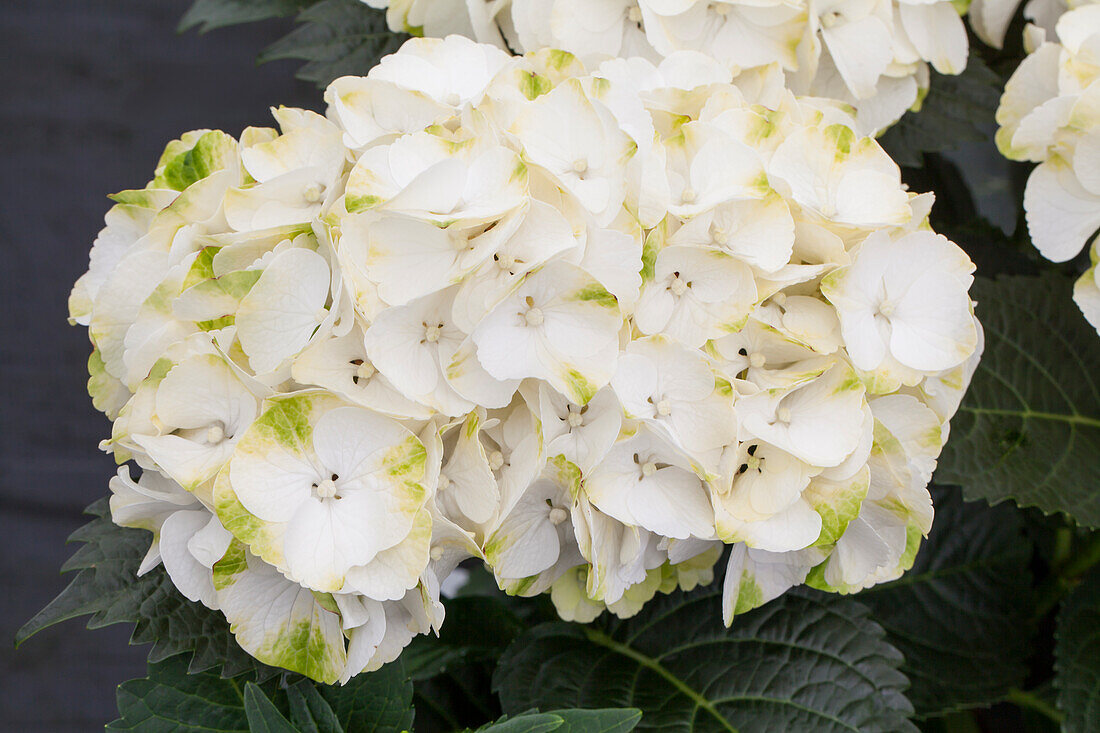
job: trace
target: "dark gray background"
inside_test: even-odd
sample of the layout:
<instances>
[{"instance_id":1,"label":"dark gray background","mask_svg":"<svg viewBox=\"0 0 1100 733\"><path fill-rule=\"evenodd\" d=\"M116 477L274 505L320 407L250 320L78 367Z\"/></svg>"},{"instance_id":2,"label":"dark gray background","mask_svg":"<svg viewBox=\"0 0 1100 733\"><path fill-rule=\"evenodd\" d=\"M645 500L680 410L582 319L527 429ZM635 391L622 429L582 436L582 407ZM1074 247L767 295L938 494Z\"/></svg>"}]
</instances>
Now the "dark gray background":
<instances>
[{"instance_id":1,"label":"dark gray background","mask_svg":"<svg viewBox=\"0 0 1100 733\"><path fill-rule=\"evenodd\" d=\"M57 568L73 552L64 539L84 521L80 510L106 492L114 462L95 447L110 431L106 418L94 411L85 390L88 343L85 329L67 326L66 300L72 283L86 268L88 251L109 205L108 193L145 184L165 143L189 128L216 127L236 135L248 124L271 124L268 108L275 103L320 108L321 91L293 79L293 61L255 67L256 53L291 27L286 21L218 30L203 36L174 30L189 0L0 0L0 317L4 326L0 346L0 631L0 732L72 733L98 730L115 715L114 688L123 680L143 675L146 647L129 647L126 627L86 631L81 621L70 621L40 634L15 651L11 644L16 629L64 587Z\"/></svg>"}]
</instances>

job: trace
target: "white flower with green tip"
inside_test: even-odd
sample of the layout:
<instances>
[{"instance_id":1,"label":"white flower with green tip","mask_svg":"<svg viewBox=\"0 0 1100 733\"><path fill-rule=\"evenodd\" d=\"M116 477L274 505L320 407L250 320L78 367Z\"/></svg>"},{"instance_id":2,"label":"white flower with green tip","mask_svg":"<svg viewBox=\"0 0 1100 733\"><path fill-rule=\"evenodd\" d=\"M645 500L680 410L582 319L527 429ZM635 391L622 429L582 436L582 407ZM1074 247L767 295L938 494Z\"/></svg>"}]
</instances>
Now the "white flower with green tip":
<instances>
[{"instance_id":1,"label":"white flower with green tip","mask_svg":"<svg viewBox=\"0 0 1100 733\"><path fill-rule=\"evenodd\" d=\"M636 147L632 140L618 127L610 111L600 103L589 98L578 80L568 80L536 99L520 112L511 130L524 151L524 160L544 170L559 186L571 193L602 227L614 219L625 197L624 174L625 168ZM562 124L562 120L569 120L569 124Z\"/></svg>"},{"instance_id":2,"label":"white flower with green tip","mask_svg":"<svg viewBox=\"0 0 1100 733\"><path fill-rule=\"evenodd\" d=\"M237 442L258 414L259 400L237 377L222 359L212 354L201 354L189 358L172 367L156 388L154 412L156 420L163 426L159 435L132 434L131 438L161 469L186 488L192 489L212 478L227 462Z\"/></svg>"},{"instance_id":3,"label":"white flower with green tip","mask_svg":"<svg viewBox=\"0 0 1100 733\"><path fill-rule=\"evenodd\" d=\"M453 312L457 325L471 333L483 317L501 300L509 295L522 281L524 277L537 269L549 260L579 246L569 221L563 214L548 204L531 199L527 209L517 221L518 226L507 226L503 242L494 237L495 251L464 278L456 295Z\"/></svg>"},{"instance_id":4,"label":"white flower with green tip","mask_svg":"<svg viewBox=\"0 0 1100 733\"><path fill-rule=\"evenodd\" d=\"M967 292L973 281L974 265L959 247L940 235L922 231L908 234L894 241L886 232L880 231L871 235L861 244L852 264L833 271L821 282L822 293L836 307L845 344L855 367L865 371L874 371L890 359L909 369L932 372L948 369L961 363L976 349L977 337Z\"/></svg>"},{"instance_id":5,"label":"white flower with green tip","mask_svg":"<svg viewBox=\"0 0 1100 733\"><path fill-rule=\"evenodd\" d=\"M418 218L442 227L457 223L465 227L489 224L520 206L527 195L528 179L527 170L516 153L505 147L477 137L453 139L446 129L438 133L426 131L406 135L391 143L371 147L361 155L348 176L345 205L351 213L371 210L388 211Z\"/></svg>"},{"instance_id":6,"label":"white flower with green tip","mask_svg":"<svg viewBox=\"0 0 1100 733\"><path fill-rule=\"evenodd\" d=\"M241 301L236 314L237 335L255 373L273 372L302 350L310 341L321 324L330 318L330 311L326 308L330 292L330 268L323 255L306 248L290 248L276 254L266 266L255 284Z\"/></svg>"},{"instance_id":7,"label":"white flower with green tip","mask_svg":"<svg viewBox=\"0 0 1100 733\"><path fill-rule=\"evenodd\" d=\"M400 419L428 419L433 415L430 409L406 397L371 363L364 345L363 332L356 326L344 336L332 336L314 341L293 361L291 374L296 381L304 385L312 385L329 390L349 401L378 412Z\"/></svg>"},{"instance_id":8,"label":"white flower with green tip","mask_svg":"<svg viewBox=\"0 0 1100 733\"><path fill-rule=\"evenodd\" d=\"M1100 260L1100 240L1094 239L1090 252L1090 257L1092 265L1076 282L1074 286L1073 298L1088 321L1100 332L1100 286L1096 281L1097 265Z\"/></svg>"},{"instance_id":9,"label":"white flower with green tip","mask_svg":"<svg viewBox=\"0 0 1100 733\"><path fill-rule=\"evenodd\" d=\"M622 409L612 389L608 387L601 389L586 405L577 405L544 384L539 384L537 398L547 457L561 456L584 472L588 472L600 462L617 440L622 424Z\"/></svg>"},{"instance_id":10,"label":"white flower with green tip","mask_svg":"<svg viewBox=\"0 0 1100 733\"><path fill-rule=\"evenodd\" d=\"M780 144L768 164L768 175L774 186L785 184L795 202L825 219L843 225L858 227L876 227L907 222L911 216L907 193L900 186L900 169L871 138L859 138L850 128L835 124L821 127L806 127L795 131Z\"/></svg>"},{"instance_id":11,"label":"white flower with green tip","mask_svg":"<svg viewBox=\"0 0 1100 733\"><path fill-rule=\"evenodd\" d=\"M803 583L811 567L804 553L794 552L773 552L747 547L744 543L734 544L730 552L723 585L723 620L727 628L731 625L735 616L758 607L778 597L791 588Z\"/></svg>"},{"instance_id":12,"label":"white flower with green tip","mask_svg":"<svg viewBox=\"0 0 1100 733\"><path fill-rule=\"evenodd\" d=\"M701 353L663 337L650 337L633 341L620 357L617 370L611 384L628 417L645 421L648 427L665 436L693 459L710 465L716 461L715 453L735 439L737 432L737 419L734 411L733 396L719 381Z\"/></svg>"},{"instance_id":13,"label":"white flower with green tip","mask_svg":"<svg viewBox=\"0 0 1100 733\"><path fill-rule=\"evenodd\" d=\"M272 566L264 563L239 542L235 542L214 567L213 580L219 607L224 614L237 641L243 649L262 662L300 673L325 684L333 684L341 679L347 659L340 615L335 608L331 610L321 603L313 591L289 580Z\"/></svg>"},{"instance_id":14,"label":"white flower with green tip","mask_svg":"<svg viewBox=\"0 0 1100 733\"><path fill-rule=\"evenodd\" d=\"M767 442L814 466L827 467L839 465L858 448L863 433L865 389L853 370L845 364L837 363L819 377L790 389L780 389L758 392L739 401L738 406L742 440L757 438Z\"/></svg>"},{"instance_id":15,"label":"white flower with green tip","mask_svg":"<svg viewBox=\"0 0 1100 733\"><path fill-rule=\"evenodd\" d=\"M408 537L427 495L419 482L423 476L425 452L418 438L395 421L360 407L343 407L339 401L320 393L304 393L272 400L239 443L226 471L228 479L224 492L214 488L218 512L224 524L256 554L286 568L288 575L315 590L334 593L343 589L353 568L364 567Z\"/></svg>"},{"instance_id":16,"label":"white flower with green tip","mask_svg":"<svg viewBox=\"0 0 1100 733\"><path fill-rule=\"evenodd\" d=\"M674 245L661 250L655 258L653 279L645 284L635 310L634 321L644 334L664 334L689 347L697 348L708 340L739 330L744 324L756 300L756 288L752 271L746 264L720 250L695 246Z\"/></svg>"},{"instance_id":17,"label":"white flower with green tip","mask_svg":"<svg viewBox=\"0 0 1100 733\"><path fill-rule=\"evenodd\" d=\"M485 544L485 557L505 588L510 582L535 576L562 564L575 564L581 560L573 533L570 511L573 499L568 488L551 476L543 476L533 482L488 537Z\"/></svg>"},{"instance_id":18,"label":"white flower with green tip","mask_svg":"<svg viewBox=\"0 0 1100 733\"><path fill-rule=\"evenodd\" d=\"M530 378L542 379L576 403L585 404L610 380L615 368L622 315L616 298L602 285L580 268L560 262L552 262L526 278L520 287L502 301L482 320L471 334L481 366L495 379L502 381Z\"/></svg>"},{"instance_id":19,"label":"white flower with green tip","mask_svg":"<svg viewBox=\"0 0 1100 733\"><path fill-rule=\"evenodd\" d=\"M584 477L583 490L590 502L602 512L629 526L640 527L665 537L684 539L691 537L707 539L715 535L715 518L708 491L703 481L693 471L689 459L669 443L647 430L617 443L600 464Z\"/></svg>"}]
</instances>

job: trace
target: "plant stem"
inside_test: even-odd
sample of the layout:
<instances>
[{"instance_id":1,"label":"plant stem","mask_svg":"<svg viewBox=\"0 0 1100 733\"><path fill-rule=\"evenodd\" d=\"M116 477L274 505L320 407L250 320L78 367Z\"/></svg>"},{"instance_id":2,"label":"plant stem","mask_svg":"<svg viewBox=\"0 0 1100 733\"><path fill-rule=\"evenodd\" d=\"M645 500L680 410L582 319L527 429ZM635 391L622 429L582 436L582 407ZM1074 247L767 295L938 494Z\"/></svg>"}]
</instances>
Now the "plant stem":
<instances>
[{"instance_id":1,"label":"plant stem","mask_svg":"<svg viewBox=\"0 0 1100 733\"><path fill-rule=\"evenodd\" d=\"M1051 576L1038 588L1036 607L1036 618L1043 618L1076 586L1080 579L1095 565L1100 562L1100 532L1091 532L1075 553L1061 553L1056 551L1056 561ZM1061 543L1059 537L1056 541L1060 547Z\"/></svg>"},{"instance_id":2,"label":"plant stem","mask_svg":"<svg viewBox=\"0 0 1100 733\"><path fill-rule=\"evenodd\" d=\"M1086 574L1092 567L1100 561L1100 532L1092 532L1086 539L1083 547L1063 564L1058 573L1062 578L1070 580L1077 580Z\"/></svg>"},{"instance_id":3,"label":"plant stem","mask_svg":"<svg viewBox=\"0 0 1100 733\"><path fill-rule=\"evenodd\" d=\"M1014 688L1008 692L1006 699L1007 701L1019 707L1032 710L1041 714L1059 724L1064 720L1064 714L1055 707L1033 693Z\"/></svg>"}]
</instances>

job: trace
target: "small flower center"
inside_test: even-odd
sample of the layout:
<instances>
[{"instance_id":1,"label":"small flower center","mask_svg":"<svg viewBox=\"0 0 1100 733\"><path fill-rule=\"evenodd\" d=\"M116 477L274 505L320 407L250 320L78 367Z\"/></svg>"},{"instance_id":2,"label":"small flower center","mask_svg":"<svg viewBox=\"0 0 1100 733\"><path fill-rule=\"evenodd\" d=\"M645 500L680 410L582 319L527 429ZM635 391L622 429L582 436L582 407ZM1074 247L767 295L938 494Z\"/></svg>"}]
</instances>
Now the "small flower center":
<instances>
[{"instance_id":1,"label":"small flower center","mask_svg":"<svg viewBox=\"0 0 1100 733\"><path fill-rule=\"evenodd\" d=\"M375 368L368 362L365 361L361 364L357 366L356 373L356 377L361 381L369 380L376 372Z\"/></svg>"},{"instance_id":2,"label":"small flower center","mask_svg":"<svg viewBox=\"0 0 1100 733\"><path fill-rule=\"evenodd\" d=\"M652 461L648 461L642 465L641 470L643 477L647 478L653 475L657 470L656 464Z\"/></svg>"},{"instance_id":3,"label":"small flower center","mask_svg":"<svg viewBox=\"0 0 1100 733\"><path fill-rule=\"evenodd\" d=\"M635 6L630 9L627 14L629 21L633 23L638 24L642 22L642 15L641 11L639 7Z\"/></svg>"},{"instance_id":4,"label":"small flower center","mask_svg":"<svg viewBox=\"0 0 1100 733\"><path fill-rule=\"evenodd\" d=\"M572 428L576 428L583 425L583 416L579 413L571 410L566 418L568 425Z\"/></svg>"},{"instance_id":5,"label":"small flower center","mask_svg":"<svg viewBox=\"0 0 1100 733\"><path fill-rule=\"evenodd\" d=\"M748 358L750 366L757 369L761 368L765 365L766 361L765 355L757 351L750 354Z\"/></svg>"},{"instance_id":6,"label":"small flower center","mask_svg":"<svg viewBox=\"0 0 1100 733\"><path fill-rule=\"evenodd\" d=\"M575 160L572 167L574 172L578 174L578 175L582 175L587 172L588 168L588 164L587 160L583 158L578 158L580 159Z\"/></svg>"},{"instance_id":7,"label":"small flower center","mask_svg":"<svg viewBox=\"0 0 1100 733\"><path fill-rule=\"evenodd\" d=\"M325 499L334 497L336 493L336 486L334 481L330 478L327 478L319 483L316 488L316 493L319 498Z\"/></svg>"},{"instance_id":8,"label":"small flower center","mask_svg":"<svg viewBox=\"0 0 1100 733\"><path fill-rule=\"evenodd\" d=\"M730 6L723 3L719 3L712 6L715 13L720 16L724 16L728 14L731 10Z\"/></svg>"},{"instance_id":9,"label":"small flower center","mask_svg":"<svg viewBox=\"0 0 1100 733\"><path fill-rule=\"evenodd\" d=\"M671 414L671 402L667 399L662 399L656 403L656 411L658 415L667 416Z\"/></svg>"},{"instance_id":10,"label":"small flower center","mask_svg":"<svg viewBox=\"0 0 1100 733\"><path fill-rule=\"evenodd\" d=\"M447 489L452 483L448 476L444 473L440 473L437 483L437 491L443 491Z\"/></svg>"},{"instance_id":11,"label":"small flower center","mask_svg":"<svg viewBox=\"0 0 1100 733\"><path fill-rule=\"evenodd\" d=\"M439 341L442 328L441 324L433 324L426 327L425 332L425 340L429 343L435 343Z\"/></svg>"},{"instance_id":12,"label":"small flower center","mask_svg":"<svg viewBox=\"0 0 1100 733\"><path fill-rule=\"evenodd\" d=\"M549 513L548 518L551 523L556 526L559 525L568 518L568 513L563 509L559 507L553 507Z\"/></svg>"},{"instance_id":13,"label":"small flower center","mask_svg":"<svg viewBox=\"0 0 1100 733\"><path fill-rule=\"evenodd\" d=\"M447 105L454 106L458 106L462 100L460 96L457 92L453 92L448 95L445 101Z\"/></svg>"},{"instance_id":14,"label":"small flower center","mask_svg":"<svg viewBox=\"0 0 1100 733\"><path fill-rule=\"evenodd\" d=\"M322 184L314 182L304 187L302 191L302 196L305 201L309 203L317 203L321 200L325 190L325 186Z\"/></svg>"},{"instance_id":15,"label":"small flower center","mask_svg":"<svg viewBox=\"0 0 1100 733\"><path fill-rule=\"evenodd\" d=\"M496 263L501 270L509 271L515 268L516 262L515 258L513 256L504 254L496 256Z\"/></svg>"},{"instance_id":16,"label":"small flower center","mask_svg":"<svg viewBox=\"0 0 1100 733\"><path fill-rule=\"evenodd\" d=\"M213 444L220 443L225 437L225 432L223 426L219 423L215 423L209 427L206 437L206 442L209 444Z\"/></svg>"},{"instance_id":17,"label":"small flower center","mask_svg":"<svg viewBox=\"0 0 1100 733\"><path fill-rule=\"evenodd\" d=\"M747 470L755 470L759 471L763 463L762 459L756 456L750 455L746 460Z\"/></svg>"},{"instance_id":18,"label":"small flower center","mask_svg":"<svg viewBox=\"0 0 1100 733\"><path fill-rule=\"evenodd\" d=\"M681 196L681 202L688 204L693 203L696 199L697 194L692 187L687 187L683 189Z\"/></svg>"},{"instance_id":19,"label":"small flower center","mask_svg":"<svg viewBox=\"0 0 1100 733\"><path fill-rule=\"evenodd\" d=\"M537 307L530 307L524 314L524 318L526 325L534 327L542 325L544 321L544 313Z\"/></svg>"},{"instance_id":20,"label":"small flower center","mask_svg":"<svg viewBox=\"0 0 1100 733\"><path fill-rule=\"evenodd\" d=\"M879 313L886 318L890 318L896 310L896 304L889 300L885 300L880 303L878 309Z\"/></svg>"},{"instance_id":21,"label":"small flower center","mask_svg":"<svg viewBox=\"0 0 1100 733\"><path fill-rule=\"evenodd\" d=\"M833 10L821 16L821 23L824 28L831 28L837 24L841 19L841 14L837 11Z\"/></svg>"},{"instance_id":22,"label":"small flower center","mask_svg":"<svg viewBox=\"0 0 1100 733\"><path fill-rule=\"evenodd\" d=\"M776 412L776 416L779 422L786 423L790 423L792 417L790 409L786 407L780 407Z\"/></svg>"},{"instance_id":23,"label":"small flower center","mask_svg":"<svg viewBox=\"0 0 1100 733\"><path fill-rule=\"evenodd\" d=\"M712 225L711 230L711 235L713 243L721 246L727 244L728 240L728 233L724 230L716 226Z\"/></svg>"},{"instance_id":24,"label":"small flower center","mask_svg":"<svg viewBox=\"0 0 1100 733\"><path fill-rule=\"evenodd\" d=\"M680 277L678 273L674 275L674 276L669 286L669 290L677 297L681 296L688 290L688 283Z\"/></svg>"},{"instance_id":25,"label":"small flower center","mask_svg":"<svg viewBox=\"0 0 1100 733\"><path fill-rule=\"evenodd\" d=\"M504 458L501 451L494 451L488 455L488 460L489 466L492 471L496 471L502 467L504 463Z\"/></svg>"},{"instance_id":26,"label":"small flower center","mask_svg":"<svg viewBox=\"0 0 1100 733\"><path fill-rule=\"evenodd\" d=\"M430 548L430 556L432 560L437 561L443 557L444 551L442 547L437 545Z\"/></svg>"}]
</instances>

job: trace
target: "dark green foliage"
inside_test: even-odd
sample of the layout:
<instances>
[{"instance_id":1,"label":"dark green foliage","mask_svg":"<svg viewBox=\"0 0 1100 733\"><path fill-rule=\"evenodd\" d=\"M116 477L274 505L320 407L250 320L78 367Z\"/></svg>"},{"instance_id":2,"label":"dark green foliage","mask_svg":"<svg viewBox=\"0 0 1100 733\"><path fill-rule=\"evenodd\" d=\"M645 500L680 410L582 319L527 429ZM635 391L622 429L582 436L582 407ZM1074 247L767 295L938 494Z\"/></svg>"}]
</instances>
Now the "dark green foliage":
<instances>
[{"instance_id":1,"label":"dark green foliage","mask_svg":"<svg viewBox=\"0 0 1100 733\"><path fill-rule=\"evenodd\" d=\"M995 113L1002 89L1002 81L977 56L972 54L964 71L956 76L947 76L933 72L929 90L918 112L907 112L901 120L882 135L879 140L883 147L900 166L921 167L923 153L950 150L965 142L982 140L991 136Z\"/></svg>"},{"instance_id":2,"label":"dark green foliage","mask_svg":"<svg viewBox=\"0 0 1100 733\"><path fill-rule=\"evenodd\" d=\"M908 681L897 669L903 659L860 603L848 598L796 591L738 618L728 631L720 622L721 586L719 582L690 592L657 597L632 619L588 626L560 623L542 624L519 638L502 657L493 681L506 713L532 708L639 707L643 714L638 730L687 731L891 731L916 730L906 718L913 710L903 693Z\"/></svg>"},{"instance_id":3,"label":"dark green foliage","mask_svg":"<svg viewBox=\"0 0 1100 733\"><path fill-rule=\"evenodd\" d=\"M1056 636L1056 671L1055 684L1058 690L1057 706L1065 715L1063 726L1064 733L1091 733L1100 729L1100 567L1096 567L1072 593L1059 614Z\"/></svg>"},{"instance_id":4,"label":"dark green foliage","mask_svg":"<svg viewBox=\"0 0 1100 733\"><path fill-rule=\"evenodd\" d=\"M409 36L392 32L387 25L384 11L374 9L360 0L196 0L180 22L181 31L197 27L203 32L224 26L291 16L295 16L298 27L266 49L258 58L262 62L283 59L296 59L305 62L297 75L322 87L338 77L346 75L365 75L383 56L396 50Z\"/></svg>"},{"instance_id":5,"label":"dark green foliage","mask_svg":"<svg viewBox=\"0 0 1100 733\"><path fill-rule=\"evenodd\" d=\"M950 439L940 460L937 476L941 482L961 485L968 500L983 499L995 503L1011 499L1021 506L1035 506L1047 513L1064 512L1082 526L1100 527L1100 387L1100 339L1071 301L1072 280L1050 272L1040 277L1003 277L993 281L978 277L972 291L985 332L985 351L959 412L953 421Z\"/></svg>"},{"instance_id":6,"label":"dark green foliage","mask_svg":"<svg viewBox=\"0 0 1100 733\"><path fill-rule=\"evenodd\" d=\"M906 658L902 669L912 684L907 694L919 715L941 714L957 708L992 704L1024 681L1035 604L1029 567L1033 547L1024 534L1021 513L1009 506L990 507L982 503L965 503L958 488L934 488L936 518L930 535L918 554L913 567L899 580L863 591L858 598L870 607L873 616L886 630L889 639Z\"/></svg>"},{"instance_id":7,"label":"dark green foliage","mask_svg":"<svg viewBox=\"0 0 1100 733\"><path fill-rule=\"evenodd\" d=\"M217 28L274 18L291 16L316 3L319 0L196 0L180 21L180 32L196 27L201 32L206 32Z\"/></svg>"},{"instance_id":8,"label":"dark green foliage","mask_svg":"<svg viewBox=\"0 0 1100 733\"><path fill-rule=\"evenodd\" d=\"M87 509L93 520L73 533L69 541L84 543L62 568L62 572L76 571L76 575L57 597L18 631L15 643L21 644L42 629L75 617L90 616L86 627L93 629L117 623L133 623L135 627L131 640L134 644L153 643L148 657L152 663L183 653L189 653L191 672L218 670L225 676L235 676L249 671L262 680L278 672L258 662L238 646L223 616L183 597L175 588L161 566L137 578L136 572L150 544L151 536L147 531L119 527L111 521L107 499L101 499Z\"/></svg>"}]
</instances>

